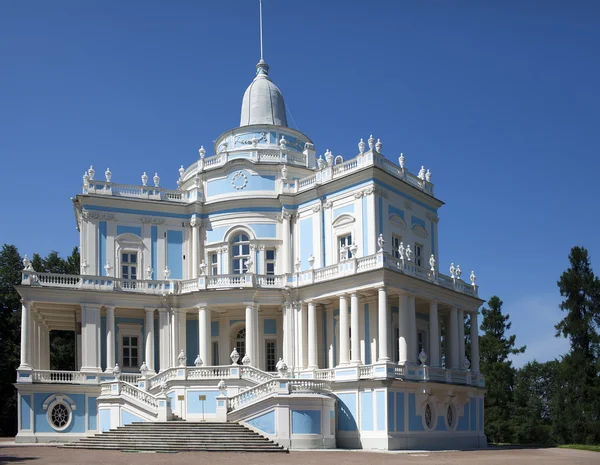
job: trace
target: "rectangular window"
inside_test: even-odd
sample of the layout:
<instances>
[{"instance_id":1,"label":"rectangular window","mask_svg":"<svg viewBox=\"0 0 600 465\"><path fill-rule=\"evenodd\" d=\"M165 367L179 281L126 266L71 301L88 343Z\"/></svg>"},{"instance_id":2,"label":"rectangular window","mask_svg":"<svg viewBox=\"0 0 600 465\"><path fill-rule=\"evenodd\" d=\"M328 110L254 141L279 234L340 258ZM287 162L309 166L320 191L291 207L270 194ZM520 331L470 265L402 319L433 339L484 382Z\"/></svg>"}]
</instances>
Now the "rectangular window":
<instances>
[{"instance_id":1,"label":"rectangular window","mask_svg":"<svg viewBox=\"0 0 600 465\"><path fill-rule=\"evenodd\" d=\"M124 252L121 254L122 278L128 280L133 280L137 279L137 253Z\"/></svg>"},{"instance_id":2,"label":"rectangular window","mask_svg":"<svg viewBox=\"0 0 600 465\"><path fill-rule=\"evenodd\" d=\"M214 276L218 274L218 255L217 253L213 253L211 254L210 255L210 275Z\"/></svg>"},{"instance_id":3,"label":"rectangular window","mask_svg":"<svg viewBox=\"0 0 600 465\"><path fill-rule=\"evenodd\" d=\"M396 259L400 259L399 248L403 238L397 235L392 235L392 254Z\"/></svg>"},{"instance_id":4,"label":"rectangular window","mask_svg":"<svg viewBox=\"0 0 600 465\"><path fill-rule=\"evenodd\" d=\"M352 258L352 253L350 249L352 242L352 234L347 234L349 235L339 236L339 258L340 260Z\"/></svg>"},{"instance_id":5,"label":"rectangular window","mask_svg":"<svg viewBox=\"0 0 600 465\"><path fill-rule=\"evenodd\" d=\"M218 366L219 364L219 358L218 354L219 350L219 345L217 341L213 341L215 342L212 342L212 366Z\"/></svg>"},{"instance_id":6,"label":"rectangular window","mask_svg":"<svg viewBox=\"0 0 600 465\"><path fill-rule=\"evenodd\" d=\"M276 261L275 256L275 249L266 249L265 252L265 266L266 274L269 275L275 275L275 265Z\"/></svg>"},{"instance_id":7,"label":"rectangular window","mask_svg":"<svg viewBox=\"0 0 600 465\"><path fill-rule=\"evenodd\" d=\"M424 254L423 245L416 243L415 244L415 248L414 252L415 256L415 264L420 267L422 267L424 262Z\"/></svg>"},{"instance_id":8,"label":"rectangular window","mask_svg":"<svg viewBox=\"0 0 600 465\"><path fill-rule=\"evenodd\" d=\"M123 336L123 368L138 368L138 336Z\"/></svg>"},{"instance_id":9,"label":"rectangular window","mask_svg":"<svg viewBox=\"0 0 600 465\"><path fill-rule=\"evenodd\" d=\"M275 340L265 340L265 366L267 372L276 372L276 344Z\"/></svg>"}]
</instances>

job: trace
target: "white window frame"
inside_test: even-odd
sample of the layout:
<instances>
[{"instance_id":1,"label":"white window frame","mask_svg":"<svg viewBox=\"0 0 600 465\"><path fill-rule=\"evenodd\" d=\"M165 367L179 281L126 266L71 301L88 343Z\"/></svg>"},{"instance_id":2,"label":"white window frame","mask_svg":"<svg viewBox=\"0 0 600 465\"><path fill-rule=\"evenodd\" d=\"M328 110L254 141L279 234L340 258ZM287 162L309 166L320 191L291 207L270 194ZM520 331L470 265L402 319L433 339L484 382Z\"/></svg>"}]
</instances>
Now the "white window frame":
<instances>
[{"instance_id":1,"label":"white window frame","mask_svg":"<svg viewBox=\"0 0 600 465\"><path fill-rule=\"evenodd\" d=\"M252 238L250 234L244 230L236 231L230 235L229 248L229 254L230 268L231 274L245 274L247 270L245 263L252 256L252 252L251 248ZM237 243L237 249L246 245L248 246L248 254L234 255L234 247ZM244 234L248 239L246 240L241 240L238 242L233 242L235 236ZM239 273L235 273L234 262L236 259L241 261L239 269Z\"/></svg>"},{"instance_id":2,"label":"white window frame","mask_svg":"<svg viewBox=\"0 0 600 465\"><path fill-rule=\"evenodd\" d=\"M418 267L423 267L424 262L425 258L425 254L424 245L419 243L414 242L414 261L415 265L420 266ZM419 254L416 252L419 251Z\"/></svg>"},{"instance_id":3,"label":"white window frame","mask_svg":"<svg viewBox=\"0 0 600 465\"><path fill-rule=\"evenodd\" d=\"M267 270L267 265L269 264L273 264L273 271L272 275L276 275L277 273L277 251L275 247L267 247L264 251L264 274L267 275L269 274ZM267 259L267 252L271 251L274 252L273 253L273 259Z\"/></svg>"},{"instance_id":4,"label":"white window frame","mask_svg":"<svg viewBox=\"0 0 600 465\"><path fill-rule=\"evenodd\" d=\"M219 274L219 252L215 250L216 251L209 251L208 256L209 276L215 276ZM215 257L215 262L212 261L213 257Z\"/></svg>"},{"instance_id":5,"label":"white window frame","mask_svg":"<svg viewBox=\"0 0 600 465\"><path fill-rule=\"evenodd\" d=\"M276 372L277 356L277 348L278 346L276 337L269 337L264 339L264 363L265 371L269 372L268 367L268 355L267 346L270 342L274 344L273 357L274 364L273 365L273 370L270 372Z\"/></svg>"},{"instance_id":6,"label":"white window frame","mask_svg":"<svg viewBox=\"0 0 600 465\"><path fill-rule=\"evenodd\" d=\"M144 279L143 273L143 269L140 270L140 253L136 250L126 249L121 249L119 253L119 271L121 278L129 280L135 280ZM130 268L131 262L127 262L127 265L129 269L129 273L127 278L124 277L122 269L126 262L123 262L123 256L125 253L129 256L136 254L136 264L135 262L136 270L136 279L131 278ZM142 272L142 276L140 279L140 271Z\"/></svg>"},{"instance_id":7,"label":"white window frame","mask_svg":"<svg viewBox=\"0 0 600 465\"><path fill-rule=\"evenodd\" d=\"M123 323L118 323L119 335L118 339L119 359L119 364L123 371L139 371L143 356L143 349L142 326L141 324ZM123 362L123 337L133 337L138 337L138 366L126 367Z\"/></svg>"},{"instance_id":8,"label":"white window frame","mask_svg":"<svg viewBox=\"0 0 600 465\"><path fill-rule=\"evenodd\" d=\"M137 253L137 276L136 280L145 280L145 260L144 253L147 249L144 244L141 238L131 233L124 233L115 238L115 242L114 259L112 264L114 267L114 277L122 278L122 253ZM157 279L158 271L154 269L154 279ZM107 264L101 264L103 268Z\"/></svg>"},{"instance_id":9,"label":"white window frame","mask_svg":"<svg viewBox=\"0 0 600 465\"><path fill-rule=\"evenodd\" d=\"M392 234L392 254L394 258L399 259L400 259L399 252L399 246L403 241L403 237L400 235L396 234Z\"/></svg>"}]
</instances>

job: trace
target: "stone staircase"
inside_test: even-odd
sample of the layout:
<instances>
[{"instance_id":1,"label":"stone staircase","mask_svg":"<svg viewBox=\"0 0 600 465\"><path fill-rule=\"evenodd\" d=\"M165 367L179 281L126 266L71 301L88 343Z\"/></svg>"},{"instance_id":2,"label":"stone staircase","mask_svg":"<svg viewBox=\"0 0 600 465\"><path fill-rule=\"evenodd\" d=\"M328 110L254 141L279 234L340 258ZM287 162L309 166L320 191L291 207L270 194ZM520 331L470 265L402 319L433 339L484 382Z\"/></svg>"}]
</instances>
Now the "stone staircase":
<instances>
[{"instance_id":1,"label":"stone staircase","mask_svg":"<svg viewBox=\"0 0 600 465\"><path fill-rule=\"evenodd\" d=\"M130 451L174 451L178 452L197 451L250 452L288 452L283 447L240 424L232 423L195 422L177 421L173 422L137 422L67 444L61 447L76 449L96 449Z\"/></svg>"}]
</instances>

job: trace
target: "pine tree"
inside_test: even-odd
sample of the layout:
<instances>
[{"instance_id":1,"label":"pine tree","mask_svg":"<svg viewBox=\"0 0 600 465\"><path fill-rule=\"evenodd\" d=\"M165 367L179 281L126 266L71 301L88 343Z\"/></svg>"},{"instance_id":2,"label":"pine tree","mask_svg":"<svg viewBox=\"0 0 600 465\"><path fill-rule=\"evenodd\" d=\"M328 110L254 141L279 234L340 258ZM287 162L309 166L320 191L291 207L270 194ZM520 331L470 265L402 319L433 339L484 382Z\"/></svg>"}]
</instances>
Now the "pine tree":
<instances>
[{"instance_id":1,"label":"pine tree","mask_svg":"<svg viewBox=\"0 0 600 465\"><path fill-rule=\"evenodd\" d=\"M570 351L562 360L560 374L560 386L557 393L559 408L553 426L554 433L561 443L600 443L600 365L599 360L600 338L598 331L600 320L600 280L594 275L587 250L582 247L573 247L569 256L570 267L562 274L558 284L561 296L566 299L560 304L561 310L567 314L556 326L556 335L568 338L571 346Z\"/></svg>"},{"instance_id":2,"label":"pine tree","mask_svg":"<svg viewBox=\"0 0 600 465\"><path fill-rule=\"evenodd\" d=\"M23 267L21 258L16 247L4 244L0 253L0 400L0 435L15 435L17 426L17 415L16 392L12 384L16 379L16 370L20 361L20 297L15 288L21 281L21 271Z\"/></svg>"},{"instance_id":3,"label":"pine tree","mask_svg":"<svg viewBox=\"0 0 600 465\"><path fill-rule=\"evenodd\" d=\"M506 336L506 332L510 330L509 315L502 315L502 302L497 296L493 296L488 302L489 309L482 309L483 320L480 328L483 332L480 341L480 369L485 378L486 385L485 408L485 431L490 441L495 442L512 442L513 436L510 419L515 381L515 371L508 356L525 352L525 346L517 348L515 346L516 335Z\"/></svg>"}]
</instances>

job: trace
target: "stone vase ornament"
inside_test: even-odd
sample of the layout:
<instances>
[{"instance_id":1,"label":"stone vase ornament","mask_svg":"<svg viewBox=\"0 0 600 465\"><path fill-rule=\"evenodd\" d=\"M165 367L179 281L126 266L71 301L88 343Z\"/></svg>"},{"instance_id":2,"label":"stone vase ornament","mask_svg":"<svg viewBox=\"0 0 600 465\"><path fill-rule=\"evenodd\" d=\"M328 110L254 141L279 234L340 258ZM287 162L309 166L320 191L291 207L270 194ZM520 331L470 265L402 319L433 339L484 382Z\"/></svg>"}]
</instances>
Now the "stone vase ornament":
<instances>
[{"instance_id":1,"label":"stone vase ornament","mask_svg":"<svg viewBox=\"0 0 600 465\"><path fill-rule=\"evenodd\" d=\"M154 185L155 187L159 187L160 178L156 172L153 178Z\"/></svg>"},{"instance_id":2,"label":"stone vase ornament","mask_svg":"<svg viewBox=\"0 0 600 465\"><path fill-rule=\"evenodd\" d=\"M143 172L143 175L141 176L142 184L143 186L147 186L148 178L148 177L146 173L147 172Z\"/></svg>"},{"instance_id":3,"label":"stone vase ornament","mask_svg":"<svg viewBox=\"0 0 600 465\"><path fill-rule=\"evenodd\" d=\"M111 182L112 174L112 173L110 169L111 168L107 168L105 172L105 176L106 182Z\"/></svg>"},{"instance_id":4,"label":"stone vase ornament","mask_svg":"<svg viewBox=\"0 0 600 465\"><path fill-rule=\"evenodd\" d=\"M279 358L279 360L276 365L276 368L279 373L280 377L283 378L287 375L288 367L286 363L284 362L282 358Z\"/></svg>"},{"instance_id":5,"label":"stone vase ornament","mask_svg":"<svg viewBox=\"0 0 600 465\"><path fill-rule=\"evenodd\" d=\"M359 143L358 144L359 153L361 154L364 153L366 145L362 138L361 138Z\"/></svg>"},{"instance_id":6,"label":"stone vase ornament","mask_svg":"<svg viewBox=\"0 0 600 465\"><path fill-rule=\"evenodd\" d=\"M153 269L149 264L145 271L146 276L146 280L152 280L154 270Z\"/></svg>"},{"instance_id":7,"label":"stone vase ornament","mask_svg":"<svg viewBox=\"0 0 600 465\"><path fill-rule=\"evenodd\" d=\"M240 359L239 353L238 353L236 348L234 348L230 355L230 357L232 361L232 365L237 365L238 363L239 357Z\"/></svg>"},{"instance_id":8,"label":"stone vase ornament","mask_svg":"<svg viewBox=\"0 0 600 465\"><path fill-rule=\"evenodd\" d=\"M375 140L372 135L371 134L368 140L368 145L370 150L372 151L374 149L375 145Z\"/></svg>"},{"instance_id":9,"label":"stone vase ornament","mask_svg":"<svg viewBox=\"0 0 600 465\"><path fill-rule=\"evenodd\" d=\"M227 386L223 379L221 379L218 384L217 387L221 395L222 396L226 396L226 392Z\"/></svg>"},{"instance_id":10,"label":"stone vase ornament","mask_svg":"<svg viewBox=\"0 0 600 465\"><path fill-rule=\"evenodd\" d=\"M242 360L242 364L246 366L250 365L251 361L249 355L246 353Z\"/></svg>"},{"instance_id":11,"label":"stone vase ornament","mask_svg":"<svg viewBox=\"0 0 600 465\"><path fill-rule=\"evenodd\" d=\"M145 361L143 361L142 365L140 367L140 372L144 377L149 370L149 369Z\"/></svg>"},{"instance_id":12,"label":"stone vase ornament","mask_svg":"<svg viewBox=\"0 0 600 465\"><path fill-rule=\"evenodd\" d=\"M349 249L353 258L356 258L356 254L358 249L358 247L356 243L355 243L351 245Z\"/></svg>"},{"instance_id":13,"label":"stone vase ornament","mask_svg":"<svg viewBox=\"0 0 600 465\"><path fill-rule=\"evenodd\" d=\"M424 366L426 362L428 357L425 351L423 350L421 350L418 357L421 364L422 365Z\"/></svg>"},{"instance_id":14,"label":"stone vase ornament","mask_svg":"<svg viewBox=\"0 0 600 465\"><path fill-rule=\"evenodd\" d=\"M90 166L89 170L88 171L89 180L94 180L95 171L93 167L94 166Z\"/></svg>"},{"instance_id":15,"label":"stone vase ornament","mask_svg":"<svg viewBox=\"0 0 600 465\"><path fill-rule=\"evenodd\" d=\"M377 241L378 248L378 252L383 252L384 250L385 241L383 235L384 234L379 234Z\"/></svg>"},{"instance_id":16,"label":"stone vase ornament","mask_svg":"<svg viewBox=\"0 0 600 465\"><path fill-rule=\"evenodd\" d=\"M183 349L182 349L179 354L178 358L180 367L185 367L186 365L186 357Z\"/></svg>"},{"instance_id":17,"label":"stone vase ornament","mask_svg":"<svg viewBox=\"0 0 600 465\"><path fill-rule=\"evenodd\" d=\"M453 262L452 262L450 267L449 269L450 275L452 279L455 279L455 273L456 269Z\"/></svg>"},{"instance_id":18,"label":"stone vase ornament","mask_svg":"<svg viewBox=\"0 0 600 465\"><path fill-rule=\"evenodd\" d=\"M194 365L197 367L201 367L203 364L202 358L201 360L199 353L194 361Z\"/></svg>"},{"instance_id":19,"label":"stone vase ornament","mask_svg":"<svg viewBox=\"0 0 600 465\"><path fill-rule=\"evenodd\" d=\"M314 255L311 253L308 258L308 260L309 266L311 270L314 269L315 259Z\"/></svg>"},{"instance_id":20,"label":"stone vase ornament","mask_svg":"<svg viewBox=\"0 0 600 465\"><path fill-rule=\"evenodd\" d=\"M115 366L112 371L113 375L117 381L120 380L121 374L122 372L117 362L115 365Z\"/></svg>"},{"instance_id":21,"label":"stone vase ornament","mask_svg":"<svg viewBox=\"0 0 600 465\"><path fill-rule=\"evenodd\" d=\"M381 150L383 145L379 138L378 138L376 143L375 148L378 153L381 153Z\"/></svg>"}]
</instances>

